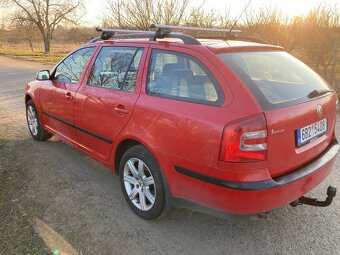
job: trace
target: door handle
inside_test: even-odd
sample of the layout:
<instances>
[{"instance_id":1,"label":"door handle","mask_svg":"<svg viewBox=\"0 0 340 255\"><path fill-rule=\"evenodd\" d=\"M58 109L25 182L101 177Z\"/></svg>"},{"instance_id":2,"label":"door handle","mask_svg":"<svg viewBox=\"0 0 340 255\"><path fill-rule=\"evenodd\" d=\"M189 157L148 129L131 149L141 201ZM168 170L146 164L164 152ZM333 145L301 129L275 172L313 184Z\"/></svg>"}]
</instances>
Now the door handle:
<instances>
[{"instance_id":1,"label":"door handle","mask_svg":"<svg viewBox=\"0 0 340 255\"><path fill-rule=\"evenodd\" d=\"M129 112L128 108L127 110L123 105L118 105L118 106L114 108L117 113L122 114L128 114Z\"/></svg>"},{"instance_id":2,"label":"door handle","mask_svg":"<svg viewBox=\"0 0 340 255\"><path fill-rule=\"evenodd\" d=\"M73 99L73 97L70 92L67 92L65 96L68 101L74 100Z\"/></svg>"}]
</instances>

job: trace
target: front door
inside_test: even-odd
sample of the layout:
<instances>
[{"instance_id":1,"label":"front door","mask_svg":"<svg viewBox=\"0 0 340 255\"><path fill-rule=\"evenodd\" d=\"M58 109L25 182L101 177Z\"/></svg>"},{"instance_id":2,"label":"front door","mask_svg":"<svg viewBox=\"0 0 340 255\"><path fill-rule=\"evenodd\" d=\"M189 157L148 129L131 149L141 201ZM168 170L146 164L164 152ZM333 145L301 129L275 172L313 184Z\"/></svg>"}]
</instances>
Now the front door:
<instances>
[{"instance_id":1,"label":"front door","mask_svg":"<svg viewBox=\"0 0 340 255\"><path fill-rule=\"evenodd\" d=\"M67 57L56 67L51 76L48 86L45 86L41 93L42 112L43 112L44 123L56 133L67 140L73 140L75 136L75 130L73 127L73 111L75 94L81 82L83 72L95 48L93 47L86 47L88 48L83 48L72 53Z\"/></svg>"},{"instance_id":2,"label":"front door","mask_svg":"<svg viewBox=\"0 0 340 255\"><path fill-rule=\"evenodd\" d=\"M74 123L77 128L76 140L79 146L80 146L94 156L102 160L106 160L109 158L113 143L119 133L127 123L131 116L136 102L140 92L142 77L142 72L138 72L143 53L143 48L134 47L112 46L103 46L100 51L84 84L79 89L76 94Z\"/></svg>"}]
</instances>

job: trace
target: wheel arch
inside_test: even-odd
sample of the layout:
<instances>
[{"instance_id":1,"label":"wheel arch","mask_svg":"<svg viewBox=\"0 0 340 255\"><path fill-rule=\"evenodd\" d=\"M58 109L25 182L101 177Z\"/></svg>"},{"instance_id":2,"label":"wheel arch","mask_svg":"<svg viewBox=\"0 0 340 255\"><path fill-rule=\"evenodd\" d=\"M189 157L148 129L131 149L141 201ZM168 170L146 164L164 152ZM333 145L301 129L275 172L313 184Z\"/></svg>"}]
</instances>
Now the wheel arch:
<instances>
[{"instance_id":1,"label":"wheel arch","mask_svg":"<svg viewBox=\"0 0 340 255\"><path fill-rule=\"evenodd\" d=\"M114 165L115 171L119 176L119 166L120 160L125 151L130 148L137 145L142 145L147 150L148 150L155 159L159 165L160 166L161 174L163 181L165 193L165 212L170 212L174 210L175 209L175 205L172 198L167 179L161 166L160 162L155 155L151 149L138 139L132 138L125 138L120 141L114 153Z\"/></svg>"},{"instance_id":2,"label":"wheel arch","mask_svg":"<svg viewBox=\"0 0 340 255\"><path fill-rule=\"evenodd\" d=\"M28 93L26 93L25 96L25 106L29 100L32 99L34 101L32 96Z\"/></svg>"},{"instance_id":3,"label":"wheel arch","mask_svg":"<svg viewBox=\"0 0 340 255\"><path fill-rule=\"evenodd\" d=\"M139 141L136 140L131 138L127 138L121 141L120 142L117 147L114 154L114 168L117 174L119 174L119 168L120 160L125 151L130 148L137 145L141 145L147 148L146 146Z\"/></svg>"}]
</instances>

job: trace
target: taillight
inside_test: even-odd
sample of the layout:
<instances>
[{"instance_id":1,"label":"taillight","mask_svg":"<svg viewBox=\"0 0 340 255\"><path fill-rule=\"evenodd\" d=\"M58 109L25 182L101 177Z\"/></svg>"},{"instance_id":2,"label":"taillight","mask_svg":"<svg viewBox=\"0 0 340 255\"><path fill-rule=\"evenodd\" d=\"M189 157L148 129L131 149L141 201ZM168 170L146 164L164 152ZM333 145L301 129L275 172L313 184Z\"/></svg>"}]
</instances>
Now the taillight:
<instances>
[{"instance_id":1,"label":"taillight","mask_svg":"<svg viewBox=\"0 0 340 255\"><path fill-rule=\"evenodd\" d=\"M224 129L221 145L220 154L220 160L231 162L252 162L257 161L266 160L267 148L267 129L266 122L265 118L263 114L258 114L239 120L233 122L227 125Z\"/></svg>"}]
</instances>

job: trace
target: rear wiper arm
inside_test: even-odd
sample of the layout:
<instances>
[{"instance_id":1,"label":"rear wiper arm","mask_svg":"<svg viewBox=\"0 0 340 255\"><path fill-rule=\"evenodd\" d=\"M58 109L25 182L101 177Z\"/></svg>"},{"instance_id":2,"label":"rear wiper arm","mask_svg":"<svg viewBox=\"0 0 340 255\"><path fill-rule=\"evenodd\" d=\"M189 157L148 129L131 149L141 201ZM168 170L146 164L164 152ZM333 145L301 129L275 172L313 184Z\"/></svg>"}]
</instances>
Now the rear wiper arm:
<instances>
[{"instance_id":1,"label":"rear wiper arm","mask_svg":"<svg viewBox=\"0 0 340 255\"><path fill-rule=\"evenodd\" d=\"M309 98L313 98L329 93L333 91L331 90L325 90L327 89L323 90L316 90L316 89L312 91L306 96Z\"/></svg>"}]
</instances>

